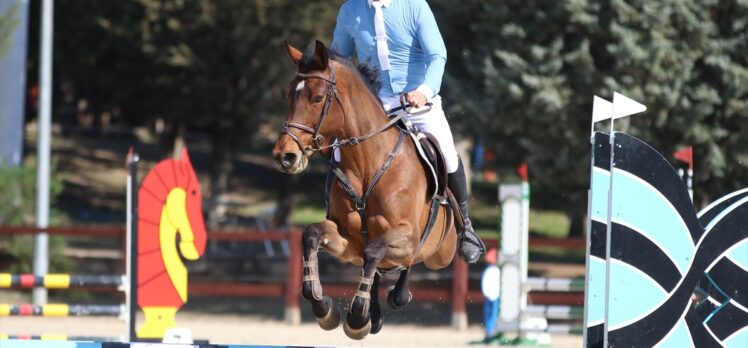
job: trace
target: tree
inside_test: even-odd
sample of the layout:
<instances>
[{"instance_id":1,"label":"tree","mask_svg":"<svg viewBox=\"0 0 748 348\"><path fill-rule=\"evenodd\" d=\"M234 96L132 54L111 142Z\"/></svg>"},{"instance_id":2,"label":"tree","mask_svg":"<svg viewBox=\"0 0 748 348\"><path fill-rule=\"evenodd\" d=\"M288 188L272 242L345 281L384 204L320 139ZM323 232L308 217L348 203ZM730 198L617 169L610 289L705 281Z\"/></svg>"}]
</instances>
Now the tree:
<instances>
[{"instance_id":1,"label":"tree","mask_svg":"<svg viewBox=\"0 0 748 348\"><path fill-rule=\"evenodd\" d=\"M209 207L209 219L214 224L221 221L225 197L229 192L235 151L242 144L250 144L259 124L283 114L286 105L282 91L289 80L293 68L286 58L282 43L284 39L305 43L316 37L325 38L331 33L338 7L328 1L307 1L302 4L291 0L222 1L138 0L110 2L90 1L63 2L58 7L57 66L62 77L75 81L78 97L89 101L95 115L116 108L124 116L123 121L133 125L146 123L159 125L163 153L170 153L187 129L203 129L213 135Z\"/></svg>"},{"instance_id":2,"label":"tree","mask_svg":"<svg viewBox=\"0 0 748 348\"><path fill-rule=\"evenodd\" d=\"M17 24L15 17L17 9L17 4L13 4L3 12L0 12L0 57L4 56L9 48L10 41L10 37L14 29Z\"/></svg>"},{"instance_id":3,"label":"tree","mask_svg":"<svg viewBox=\"0 0 748 348\"><path fill-rule=\"evenodd\" d=\"M515 165L524 159L529 163L534 203L541 207L559 209L577 217L584 214L588 183L589 123L592 94L611 97L613 91L619 91L648 105L647 114L635 117L624 128L669 156L679 145L694 144L696 153L696 193L707 200L723 195L748 181L746 139L738 135L747 130L746 85L736 81L746 81L746 2L734 0L652 2L641 0L609 0L600 2L583 0L551 1L547 0L487 2L463 0L457 8L447 1L437 1L434 7L440 21L456 25L442 25L450 53L444 88L452 105L449 110L466 129L494 141L494 149L501 161Z\"/></svg>"}]
</instances>

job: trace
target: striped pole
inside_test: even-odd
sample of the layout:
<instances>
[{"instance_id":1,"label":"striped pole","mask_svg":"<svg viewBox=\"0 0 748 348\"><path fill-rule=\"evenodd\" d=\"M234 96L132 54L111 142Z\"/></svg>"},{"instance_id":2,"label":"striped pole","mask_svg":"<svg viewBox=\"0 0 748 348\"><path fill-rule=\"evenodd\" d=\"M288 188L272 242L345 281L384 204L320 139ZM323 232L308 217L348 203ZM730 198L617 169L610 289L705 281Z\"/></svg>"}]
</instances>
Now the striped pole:
<instances>
[{"instance_id":1,"label":"striped pole","mask_svg":"<svg viewBox=\"0 0 748 348\"><path fill-rule=\"evenodd\" d=\"M59 274L48 274L44 276L36 276L32 274L20 274L0 273L0 288L28 288L41 287L49 289L67 289L77 287L89 287L93 286L116 287L120 287L128 282L122 275L81 275Z\"/></svg>"},{"instance_id":2,"label":"striped pole","mask_svg":"<svg viewBox=\"0 0 748 348\"><path fill-rule=\"evenodd\" d=\"M522 313L523 315L533 317L543 317L549 319L582 319L584 312L584 308L580 306L545 305L528 305Z\"/></svg>"},{"instance_id":3,"label":"striped pole","mask_svg":"<svg viewBox=\"0 0 748 348\"><path fill-rule=\"evenodd\" d=\"M36 348L45 347L90 348L179 348L225 348L229 347L234 348L265 348L269 347L276 348L285 348L288 346L248 345L224 345L196 343L194 344L181 344L150 342L146 343L140 342L87 342L73 341L63 344L59 343L55 344L51 343L46 344L21 340L16 340L11 339L0 341L1 348Z\"/></svg>"},{"instance_id":4,"label":"striped pole","mask_svg":"<svg viewBox=\"0 0 748 348\"><path fill-rule=\"evenodd\" d=\"M529 277L523 284L523 289L526 291L548 291L571 292L584 292L585 282L584 278L537 278Z\"/></svg>"},{"instance_id":5,"label":"striped pole","mask_svg":"<svg viewBox=\"0 0 748 348\"><path fill-rule=\"evenodd\" d=\"M583 332L583 327L578 325L556 324L550 324L545 327L523 327L522 330L524 332L533 332L555 334L560 334L581 335Z\"/></svg>"},{"instance_id":6,"label":"striped pole","mask_svg":"<svg viewBox=\"0 0 748 348\"><path fill-rule=\"evenodd\" d=\"M46 333L37 335L25 334L14 334L0 333L0 340L33 340L56 341L90 341L102 342L104 341L111 342L122 341L117 337L83 336L74 336L62 334Z\"/></svg>"},{"instance_id":7,"label":"striped pole","mask_svg":"<svg viewBox=\"0 0 748 348\"><path fill-rule=\"evenodd\" d=\"M56 317L79 316L119 316L125 313L125 305L79 305L57 304L38 305L28 304L15 305L13 304L0 304L0 317L19 316L35 316Z\"/></svg>"}]
</instances>

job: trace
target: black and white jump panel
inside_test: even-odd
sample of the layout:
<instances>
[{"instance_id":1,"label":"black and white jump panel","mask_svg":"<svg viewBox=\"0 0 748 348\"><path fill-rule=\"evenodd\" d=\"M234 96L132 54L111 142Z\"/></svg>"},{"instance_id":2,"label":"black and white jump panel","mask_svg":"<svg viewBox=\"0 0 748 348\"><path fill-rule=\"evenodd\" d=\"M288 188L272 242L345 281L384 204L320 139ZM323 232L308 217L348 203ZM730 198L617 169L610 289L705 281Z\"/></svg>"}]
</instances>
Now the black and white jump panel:
<instances>
[{"instance_id":1,"label":"black and white jump panel","mask_svg":"<svg viewBox=\"0 0 748 348\"><path fill-rule=\"evenodd\" d=\"M140 343L106 342L92 342L70 341L38 340L0 340L0 347L7 348L282 348L291 346L243 345L204 344L180 344L158 343Z\"/></svg>"},{"instance_id":2,"label":"black and white jump panel","mask_svg":"<svg viewBox=\"0 0 748 348\"><path fill-rule=\"evenodd\" d=\"M590 214L591 218L588 263L588 291L586 295L586 343L588 347L603 346L606 339L609 347L659 346L664 347L709 347L714 346L745 347L748 342L748 306L746 302L748 283L748 188L724 197L697 214L690 199L687 188L675 170L662 155L642 141L624 133L613 132L613 152L608 145L610 138L605 133L596 133L593 138L593 167L591 173Z\"/></svg>"}]
</instances>

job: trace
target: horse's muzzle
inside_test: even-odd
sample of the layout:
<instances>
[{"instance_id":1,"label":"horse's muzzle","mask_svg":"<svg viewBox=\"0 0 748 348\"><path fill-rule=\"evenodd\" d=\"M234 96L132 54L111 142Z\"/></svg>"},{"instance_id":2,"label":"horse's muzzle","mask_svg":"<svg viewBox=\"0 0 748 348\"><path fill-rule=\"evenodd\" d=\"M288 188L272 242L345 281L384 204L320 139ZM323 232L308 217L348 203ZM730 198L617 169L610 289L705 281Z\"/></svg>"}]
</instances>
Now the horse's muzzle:
<instances>
[{"instance_id":1,"label":"horse's muzzle","mask_svg":"<svg viewBox=\"0 0 748 348\"><path fill-rule=\"evenodd\" d=\"M279 152L274 155L275 159L280 171L289 174L297 174L303 171L306 167L308 162L306 157L303 153L287 152Z\"/></svg>"}]
</instances>

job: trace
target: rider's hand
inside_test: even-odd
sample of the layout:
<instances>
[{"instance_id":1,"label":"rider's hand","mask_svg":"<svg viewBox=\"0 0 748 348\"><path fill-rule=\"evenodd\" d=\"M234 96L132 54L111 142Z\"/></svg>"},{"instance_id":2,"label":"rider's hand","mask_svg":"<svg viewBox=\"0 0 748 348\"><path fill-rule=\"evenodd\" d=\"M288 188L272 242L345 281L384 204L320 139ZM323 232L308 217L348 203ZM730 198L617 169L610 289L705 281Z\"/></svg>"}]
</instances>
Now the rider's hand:
<instances>
[{"instance_id":1,"label":"rider's hand","mask_svg":"<svg viewBox=\"0 0 748 348\"><path fill-rule=\"evenodd\" d=\"M412 91L405 94L405 98L407 102L411 104L415 107L417 108L423 106L427 103L427 100L424 94L419 91Z\"/></svg>"}]
</instances>

